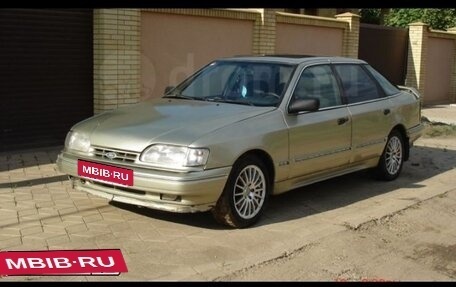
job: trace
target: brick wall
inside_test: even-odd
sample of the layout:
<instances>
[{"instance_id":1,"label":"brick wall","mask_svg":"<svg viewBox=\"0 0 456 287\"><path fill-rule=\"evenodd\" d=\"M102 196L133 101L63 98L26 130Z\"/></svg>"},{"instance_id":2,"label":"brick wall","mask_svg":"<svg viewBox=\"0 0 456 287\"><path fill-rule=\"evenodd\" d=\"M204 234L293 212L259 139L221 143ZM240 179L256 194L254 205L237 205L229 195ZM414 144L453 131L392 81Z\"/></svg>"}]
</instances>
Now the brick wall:
<instances>
[{"instance_id":1,"label":"brick wall","mask_svg":"<svg viewBox=\"0 0 456 287\"><path fill-rule=\"evenodd\" d=\"M140 14L139 10L133 9L94 9L94 112L95 114L122 106L137 103L139 99L140 91L140 59L139 42Z\"/></svg>"},{"instance_id":2,"label":"brick wall","mask_svg":"<svg viewBox=\"0 0 456 287\"><path fill-rule=\"evenodd\" d=\"M138 103L140 98L141 78L141 50L140 39L141 11L151 11L159 13L167 13L248 20L254 20L254 25L252 41L252 54L274 54L276 50L276 32L277 18L283 9L95 9L94 14L94 110L95 114L125 105ZM345 23L343 45L343 56L357 58L358 52L359 22L359 16L351 13L344 13L336 16L338 22ZM306 20L312 22L317 25L325 22L324 17L301 16L301 17L310 17ZM329 22L332 18L326 18Z\"/></svg>"},{"instance_id":3,"label":"brick wall","mask_svg":"<svg viewBox=\"0 0 456 287\"><path fill-rule=\"evenodd\" d=\"M273 54L275 51L276 29L276 9L258 9L261 14L261 18L258 18L256 22L255 20L254 33L253 54Z\"/></svg>"},{"instance_id":4,"label":"brick wall","mask_svg":"<svg viewBox=\"0 0 456 287\"><path fill-rule=\"evenodd\" d=\"M456 102L456 28L452 28L447 31L439 31L430 29L426 23L419 22L409 24L409 48L407 70L406 85L414 87L418 89L422 96L422 102L427 103L431 98L430 96L426 97L426 77L430 76L427 72L434 63L427 61L429 55L428 54L430 38L438 38L451 40L454 44L452 59L448 59L452 62L452 71L449 73L450 81L449 93L447 101L450 102ZM446 77L443 72L440 76ZM432 82L431 79L428 84Z\"/></svg>"},{"instance_id":5,"label":"brick wall","mask_svg":"<svg viewBox=\"0 0 456 287\"><path fill-rule=\"evenodd\" d=\"M140 49L141 53L141 101L162 96L166 86L174 86L203 66L216 59L223 57L230 57L234 55L252 55L256 23L260 22L260 12L256 10L236 9L141 9Z\"/></svg>"},{"instance_id":6,"label":"brick wall","mask_svg":"<svg viewBox=\"0 0 456 287\"><path fill-rule=\"evenodd\" d=\"M343 46L344 56L354 58L358 58L359 34L360 16L349 12L345 13L336 15L336 19L342 20L347 22L348 26L344 33L344 40Z\"/></svg>"},{"instance_id":7,"label":"brick wall","mask_svg":"<svg viewBox=\"0 0 456 287\"><path fill-rule=\"evenodd\" d=\"M345 30L348 29L348 23L347 21L324 17L295 14L290 13L278 12L276 18L276 53L281 54L296 54L330 56L344 56L344 40Z\"/></svg>"},{"instance_id":8,"label":"brick wall","mask_svg":"<svg viewBox=\"0 0 456 287\"><path fill-rule=\"evenodd\" d=\"M425 74L426 59L428 32L428 25L424 23L419 22L409 24L409 47L408 54L407 73L405 85L415 87L420 93L424 98Z\"/></svg>"},{"instance_id":9,"label":"brick wall","mask_svg":"<svg viewBox=\"0 0 456 287\"><path fill-rule=\"evenodd\" d=\"M291 21L290 24L303 25L313 25L321 27L339 25L344 25L343 46L343 56L358 58L359 28L359 16L351 13L345 13L334 16L337 19L302 15L291 16L282 9L94 9L94 112L96 113L139 102L140 96L140 66L141 58L140 43L141 11L147 11L152 10L159 13L170 13L209 17L248 20L254 21L252 54L276 54L277 22ZM409 48L406 85L416 87L424 96L427 61L428 37L441 37L454 40L456 45L456 28L450 29L446 32L431 31L425 23L412 23L409 27ZM456 103L456 50L455 52L449 100Z\"/></svg>"}]
</instances>

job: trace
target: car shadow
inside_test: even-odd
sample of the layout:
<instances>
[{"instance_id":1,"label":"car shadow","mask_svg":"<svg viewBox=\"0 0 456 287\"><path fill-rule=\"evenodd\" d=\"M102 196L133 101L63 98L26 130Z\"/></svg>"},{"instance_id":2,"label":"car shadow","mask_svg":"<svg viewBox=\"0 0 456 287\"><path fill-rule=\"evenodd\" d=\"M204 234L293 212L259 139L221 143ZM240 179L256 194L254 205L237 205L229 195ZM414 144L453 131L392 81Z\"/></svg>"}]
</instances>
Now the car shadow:
<instances>
[{"instance_id":1,"label":"car shadow","mask_svg":"<svg viewBox=\"0 0 456 287\"><path fill-rule=\"evenodd\" d=\"M189 213L175 213L136 206L120 202L111 201L108 203L112 206L144 216L148 217L162 221L166 221L175 223L197 227L206 229L217 230L223 230L227 228L222 225L218 224L213 218L210 211L205 212Z\"/></svg>"},{"instance_id":2,"label":"car shadow","mask_svg":"<svg viewBox=\"0 0 456 287\"><path fill-rule=\"evenodd\" d=\"M41 178L26 180L10 182L0 183L0 188L19 188L29 186L33 186L46 184L58 182L67 180L69 176L65 175L58 175L56 176L52 176Z\"/></svg>"},{"instance_id":3,"label":"car shadow","mask_svg":"<svg viewBox=\"0 0 456 287\"><path fill-rule=\"evenodd\" d=\"M393 192L399 188L419 189L425 187L419 182L456 168L456 151L436 148L418 146L411 149L410 160L405 163L401 174L396 180L388 182L376 180L368 170L350 174L331 179L293 190L283 194L271 197L262 217L254 227L258 227L275 223L292 220L335 209L342 208L356 202L383 194ZM209 212L188 214L182 214L159 211L146 208L141 208L123 203L111 202L110 204L119 208L157 219L208 229L228 229L216 223Z\"/></svg>"}]
</instances>

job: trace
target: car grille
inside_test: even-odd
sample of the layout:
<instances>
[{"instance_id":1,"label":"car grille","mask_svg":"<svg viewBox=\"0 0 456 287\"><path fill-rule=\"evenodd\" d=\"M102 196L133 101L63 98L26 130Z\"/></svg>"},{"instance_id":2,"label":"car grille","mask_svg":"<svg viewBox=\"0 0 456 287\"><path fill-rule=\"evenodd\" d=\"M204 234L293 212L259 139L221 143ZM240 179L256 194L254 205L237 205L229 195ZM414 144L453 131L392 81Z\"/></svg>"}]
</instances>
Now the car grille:
<instances>
[{"instance_id":1,"label":"car grille","mask_svg":"<svg viewBox=\"0 0 456 287\"><path fill-rule=\"evenodd\" d=\"M134 152L118 150L106 148L98 147L93 147L94 149L94 153L95 157L106 160L109 160L115 162L120 162L133 163L138 158L139 154ZM110 154L114 155L115 153L115 157L111 158L109 156Z\"/></svg>"}]
</instances>

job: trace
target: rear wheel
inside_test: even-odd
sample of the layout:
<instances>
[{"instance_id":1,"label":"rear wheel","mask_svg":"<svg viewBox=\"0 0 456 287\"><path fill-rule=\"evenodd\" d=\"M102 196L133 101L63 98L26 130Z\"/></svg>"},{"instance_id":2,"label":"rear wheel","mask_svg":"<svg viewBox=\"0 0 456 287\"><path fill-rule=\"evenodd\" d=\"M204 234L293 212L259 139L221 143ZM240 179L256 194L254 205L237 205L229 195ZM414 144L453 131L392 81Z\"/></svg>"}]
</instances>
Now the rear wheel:
<instances>
[{"instance_id":1,"label":"rear wheel","mask_svg":"<svg viewBox=\"0 0 456 287\"><path fill-rule=\"evenodd\" d=\"M216 205L212 210L214 217L218 222L232 227L239 228L247 227L258 221L263 211L270 192L270 181L268 172L264 163L256 157L250 155L240 159L234 166L229 177L223 192Z\"/></svg>"},{"instance_id":2,"label":"rear wheel","mask_svg":"<svg viewBox=\"0 0 456 287\"><path fill-rule=\"evenodd\" d=\"M377 167L376 172L377 178L384 180L390 181L396 179L399 175L401 171L403 165L405 152L404 151L405 146L403 137L401 133L397 130L393 130L388 137L387 143L384 150Z\"/></svg>"}]
</instances>

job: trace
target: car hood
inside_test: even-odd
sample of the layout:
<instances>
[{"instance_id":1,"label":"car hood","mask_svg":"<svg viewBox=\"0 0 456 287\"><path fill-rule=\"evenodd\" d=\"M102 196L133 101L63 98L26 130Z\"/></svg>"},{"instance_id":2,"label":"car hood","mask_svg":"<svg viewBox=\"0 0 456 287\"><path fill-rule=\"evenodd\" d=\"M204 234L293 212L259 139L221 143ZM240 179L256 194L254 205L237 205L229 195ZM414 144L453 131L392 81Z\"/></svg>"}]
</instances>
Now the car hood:
<instances>
[{"instance_id":1,"label":"car hood","mask_svg":"<svg viewBox=\"0 0 456 287\"><path fill-rule=\"evenodd\" d=\"M92 146L109 147L124 150L140 152L152 143L160 143L180 145L188 145L204 135L218 129L236 122L274 110L276 107L259 107L231 104L178 99L166 99L162 98L143 102L133 106L122 108L99 115L82 122L74 128L89 133Z\"/></svg>"}]
</instances>

